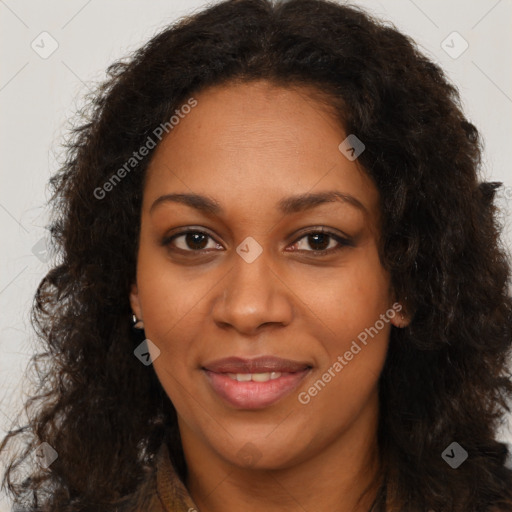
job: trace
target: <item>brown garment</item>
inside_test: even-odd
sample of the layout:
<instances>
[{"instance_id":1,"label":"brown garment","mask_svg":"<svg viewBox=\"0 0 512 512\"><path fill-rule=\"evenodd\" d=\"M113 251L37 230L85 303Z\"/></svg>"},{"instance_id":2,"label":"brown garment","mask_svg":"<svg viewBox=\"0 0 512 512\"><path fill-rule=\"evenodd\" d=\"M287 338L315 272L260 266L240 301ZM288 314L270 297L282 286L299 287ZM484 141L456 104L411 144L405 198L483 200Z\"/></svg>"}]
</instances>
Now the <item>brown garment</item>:
<instances>
[{"instance_id":1,"label":"brown garment","mask_svg":"<svg viewBox=\"0 0 512 512\"><path fill-rule=\"evenodd\" d=\"M197 507L194 503L184 484L176 472L171 462L166 444L164 443L158 453L156 467L156 477L150 502L147 508L144 512L198 512Z\"/></svg>"}]
</instances>

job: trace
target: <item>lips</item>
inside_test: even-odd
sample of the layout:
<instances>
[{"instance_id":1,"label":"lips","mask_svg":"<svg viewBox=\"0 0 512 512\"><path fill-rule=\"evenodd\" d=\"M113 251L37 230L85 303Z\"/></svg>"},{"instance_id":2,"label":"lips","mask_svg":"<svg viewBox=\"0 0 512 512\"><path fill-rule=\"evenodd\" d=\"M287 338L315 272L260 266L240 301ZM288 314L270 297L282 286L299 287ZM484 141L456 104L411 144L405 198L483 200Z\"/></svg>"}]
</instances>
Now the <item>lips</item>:
<instances>
[{"instance_id":1,"label":"lips","mask_svg":"<svg viewBox=\"0 0 512 512\"><path fill-rule=\"evenodd\" d=\"M213 391L226 403L238 409L261 409L272 405L291 393L300 383L309 372L311 368L311 364L269 356L263 356L253 359L245 359L237 357L226 358L207 363L202 368Z\"/></svg>"}]
</instances>

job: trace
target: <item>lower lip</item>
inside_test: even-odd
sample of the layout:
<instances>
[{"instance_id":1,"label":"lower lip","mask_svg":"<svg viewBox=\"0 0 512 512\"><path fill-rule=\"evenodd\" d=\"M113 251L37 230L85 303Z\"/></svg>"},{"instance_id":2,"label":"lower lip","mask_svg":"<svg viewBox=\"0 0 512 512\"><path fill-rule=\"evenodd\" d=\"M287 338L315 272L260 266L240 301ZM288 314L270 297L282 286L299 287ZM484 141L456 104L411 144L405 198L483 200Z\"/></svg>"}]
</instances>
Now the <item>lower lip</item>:
<instances>
[{"instance_id":1,"label":"lower lip","mask_svg":"<svg viewBox=\"0 0 512 512\"><path fill-rule=\"evenodd\" d=\"M292 392L300 383L309 371L309 368L299 372L284 374L276 379L274 379L264 382L256 382L252 381L244 382L240 382L231 378L226 374L213 372L208 370L204 370L209 381L215 392L228 403L238 409L261 409L270 406Z\"/></svg>"}]
</instances>

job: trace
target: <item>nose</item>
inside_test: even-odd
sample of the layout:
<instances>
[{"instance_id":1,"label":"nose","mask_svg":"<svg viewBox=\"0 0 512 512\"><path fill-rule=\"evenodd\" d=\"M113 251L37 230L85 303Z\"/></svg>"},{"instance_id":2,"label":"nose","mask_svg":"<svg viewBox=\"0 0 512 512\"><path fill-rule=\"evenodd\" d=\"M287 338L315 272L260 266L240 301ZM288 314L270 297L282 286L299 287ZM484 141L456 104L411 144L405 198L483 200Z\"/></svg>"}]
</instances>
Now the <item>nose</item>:
<instances>
[{"instance_id":1,"label":"nose","mask_svg":"<svg viewBox=\"0 0 512 512\"><path fill-rule=\"evenodd\" d=\"M221 329L231 328L242 334L249 335L257 335L263 328L288 326L293 318L293 294L281 277L270 267L264 251L256 260L249 263L237 255L232 269L222 281L223 288L221 293L214 302L212 314L215 322Z\"/></svg>"}]
</instances>

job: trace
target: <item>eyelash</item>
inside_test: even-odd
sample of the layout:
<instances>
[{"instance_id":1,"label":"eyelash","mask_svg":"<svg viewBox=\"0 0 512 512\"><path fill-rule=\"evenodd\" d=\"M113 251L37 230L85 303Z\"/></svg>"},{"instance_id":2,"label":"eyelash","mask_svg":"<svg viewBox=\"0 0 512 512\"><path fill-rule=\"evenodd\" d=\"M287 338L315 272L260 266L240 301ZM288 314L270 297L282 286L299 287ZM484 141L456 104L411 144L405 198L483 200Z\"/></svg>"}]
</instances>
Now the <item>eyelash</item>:
<instances>
[{"instance_id":1,"label":"eyelash","mask_svg":"<svg viewBox=\"0 0 512 512\"><path fill-rule=\"evenodd\" d=\"M321 257L327 255L337 252L348 246L353 248L354 244L353 241L322 228L318 228L301 234L301 236L294 241L292 245L294 245L304 238L311 235L318 234L326 235L333 239L341 245L337 247L325 250L298 250L293 252L304 252L314 254ZM207 233L203 231L192 229L188 229L164 238L162 241L162 246L170 246L172 241L177 238L192 233L205 235L213 240L213 237ZM179 251L200 254L205 252L209 252L209 249L195 250L173 249Z\"/></svg>"}]
</instances>

